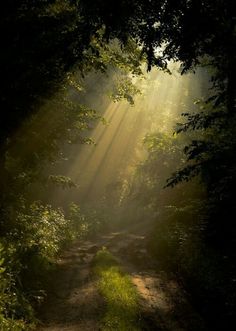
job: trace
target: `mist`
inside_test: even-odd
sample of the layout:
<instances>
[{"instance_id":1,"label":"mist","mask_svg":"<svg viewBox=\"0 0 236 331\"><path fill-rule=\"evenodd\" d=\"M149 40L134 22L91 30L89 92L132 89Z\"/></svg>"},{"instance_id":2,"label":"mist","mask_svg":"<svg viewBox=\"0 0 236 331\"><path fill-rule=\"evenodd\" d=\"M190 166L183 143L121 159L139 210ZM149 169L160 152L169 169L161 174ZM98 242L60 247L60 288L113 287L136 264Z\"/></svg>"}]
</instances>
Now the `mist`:
<instances>
[{"instance_id":1,"label":"mist","mask_svg":"<svg viewBox=\"0 0 236 331\"><path fill-rule=\"evenodd\" d=\"M207 96L209 84L207 74L202 68L195 73L190 73L186 75L181 75L177 63L171 67L171 74L155 69L141 77L133 78L133 83L140 92L135 95L133 104L125 100L117 101L109 95L112 74L101 76L101 74L91 73L84 79L85 91L78 96L76 100L82 99L86 106L96 110L102 118L92 123L90 130L85 132L86 137L92 140L92 144L76 144L70 147L65 147L66 160L52 169L55 173L59 173L69 177L77 187L66 190L60 189L53 189L48 198L53 204L65 207L72 201L78 204L83 208L103 208L104 204L108 207L113 199L112 203L113 209L120 204L128 187L130 191L137 174L137 169L147 161L149 152L144 142L146 137L158 134L172 138L176 123L182 120L181 114L187 112L195 112L199 109L193 102ZM163 174L161 180L163 186L158 189L163 190L165 182L172 173L181 166L178 159L172 164L172 168L165 172L161 168L155 170ZM75 98L72 90L70 98ZM112 206L111 211L110 222L112 222Z\"/></svg>"}]
</instances>

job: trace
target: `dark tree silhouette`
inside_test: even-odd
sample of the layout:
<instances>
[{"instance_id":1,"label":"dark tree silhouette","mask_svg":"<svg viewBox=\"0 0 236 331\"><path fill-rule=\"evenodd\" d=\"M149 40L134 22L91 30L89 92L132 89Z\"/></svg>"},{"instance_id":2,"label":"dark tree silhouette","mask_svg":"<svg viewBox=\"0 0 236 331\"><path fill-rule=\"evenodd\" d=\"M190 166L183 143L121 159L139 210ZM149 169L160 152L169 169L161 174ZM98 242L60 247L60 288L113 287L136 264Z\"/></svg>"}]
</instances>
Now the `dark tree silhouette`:
<instances>
[{"instance_id":1,"label":"dark tree silhouette","mask_svg":"<svg viewBox=\"0 0 236 331\"><path fill-rule=\"evenodd\" d=\"M205 101L202 112L196 114L184 113L185 122L176 129L179 134L198 130L206 132L204 139L195 139L184 149L188 162L186 167L177 171L166 184L172 187L182 181L188 181L198 174L206 185L208 193L205 238L206 242L227 258L231 258L232 263L235 267L235 256L236 224L234 220L236 212L235 198L236 176L236 112L236 16L235 1L229 0L97 0L7 0L1 8L0 18L1 28L1 49L0 56L1 90L0 103L1 111L0 134L0 150L2 156L0 160L0 185L4 192L0 200L0 208L6 212L0 212L0 225L10 234L14 233L6 220L14 215L13 209L25 210L27 205L20 195L15 195L13 183L16 178L9 178L9 174L6 170L6 154L11 136L23 122L33 114L65 84L66 75L75 68L81 73L92 68L106 71L106 65L102 62L99 48L95 47L92 41L96 39L100 46L106 46L115 39L122 47L126 47L131 39L142 51L142 55L146 60L148 70L156 66L168 71L168 61L181 61L183 74L200 66L208 67L211 77L212 87L209 98ZM128 57L132 58L134 49L130 48ZM41 215L41 209L37 207L37 215ZM34 213L27 216L34 218ZM15 224L19 221L15 216Z\"/></svg>"}]
</instances>

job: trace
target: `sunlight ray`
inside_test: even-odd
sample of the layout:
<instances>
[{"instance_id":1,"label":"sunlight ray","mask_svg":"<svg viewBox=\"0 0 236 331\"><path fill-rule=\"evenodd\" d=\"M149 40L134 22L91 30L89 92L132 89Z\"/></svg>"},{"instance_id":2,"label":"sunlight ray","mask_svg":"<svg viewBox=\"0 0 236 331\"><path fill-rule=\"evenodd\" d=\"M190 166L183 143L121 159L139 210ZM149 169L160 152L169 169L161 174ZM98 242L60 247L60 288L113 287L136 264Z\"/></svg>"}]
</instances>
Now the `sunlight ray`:
<instances>
[{"instance_id":1,"label":"sunlight ray","mask_svg":"<svg viewBox=\"0 0 236 331\"><path fill-rule=\"evenodd\" d=\"M168 132L172 135L173 126L181 113L190 107L189 101L189 94L197 95L201 93L199 81L194 83L191 74L182 76L175 71L172 75L167 74L157 70L153 70L148 76L146 80L140 82L140 89L146 91L141 95L136 97L135 105L133 106L124 101L117 103L111 102L107 107L103 115L108 124L97 123L89 137L94 140L95 146L75 146L73 149L74 158L72 163L67 169L66 175L70 176L74 182L78 184L78 188L67 192L58 191L53 193L55 200L66 203L66 201L73 200L82 204L91 201L97 201L103 197L109 191L108 187L113 183L132 180L132 174L137 164L145 158L146 154L142 141L146 134L158 131L163 133Z\"/></svg>"}]
</instances>

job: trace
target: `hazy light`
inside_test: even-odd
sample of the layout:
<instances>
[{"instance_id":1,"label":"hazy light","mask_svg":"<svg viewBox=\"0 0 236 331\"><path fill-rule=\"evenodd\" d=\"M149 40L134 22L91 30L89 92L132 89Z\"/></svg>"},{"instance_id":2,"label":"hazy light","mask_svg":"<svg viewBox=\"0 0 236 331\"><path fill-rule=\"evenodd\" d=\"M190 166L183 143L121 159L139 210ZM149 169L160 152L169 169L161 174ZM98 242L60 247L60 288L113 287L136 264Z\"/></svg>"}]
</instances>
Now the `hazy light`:
<instances>
[{"instance_id":1,"label":"hazy light","mask_svg":"<svg viewBox=\"0 0 236 331\"><path fill-rule=\"evenodd\" d=\"M72 164L69 160L65 175L70 176L78 185L78 189L65 192L57 192L54 197L58 202L63 204L67 201L84 202L90 202L100 200L111 185L124 180L128 181L132 179L132 174L136 164L145 158L146 154L142 144L142 140L147 133L158 131L161 132L172 132L177 117L183 112L188 111L193 99L201 96L200 84L195 75L194 79L191 74L182 76L175 71L172 75L155 70L148 74L146 80L141 80L139 84L143 95L136 97L134 106L129 105L128 103L123 101L118 103L110 102L107 108L103 110L103 115L109 124L105 125L99 122L94 129L90 136L95 142L96 146L74 146L73 151L74 156ZM93 107L96 108L96 102Z\"/></svg>"}]
</instances>

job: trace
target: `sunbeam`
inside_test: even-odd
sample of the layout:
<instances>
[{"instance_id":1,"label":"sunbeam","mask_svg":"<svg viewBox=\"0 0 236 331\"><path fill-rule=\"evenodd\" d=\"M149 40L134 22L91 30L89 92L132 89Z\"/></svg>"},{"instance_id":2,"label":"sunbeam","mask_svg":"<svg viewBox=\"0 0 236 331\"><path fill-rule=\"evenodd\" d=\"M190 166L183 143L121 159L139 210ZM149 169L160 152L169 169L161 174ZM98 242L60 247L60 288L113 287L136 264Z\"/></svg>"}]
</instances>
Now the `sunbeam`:
<instances>
[{"instance_id":1,"label":"sunbeam","mask_svg":"<svg viewBox=\"0 0 236 331\"><path fill-rule=\"evenodd\" d=\"M70 201L74 201L80 204L96 202L109 192L108 187L113 183L131 180L133 172L138 163L144 160L146 156L146 152L143 146L142 141L146 134L151 133L156 131L173 133L173 126L180 115L180 114L192 107L192 99L201 97L201 74L198 75L198 79L192 74L181 76L176 69L173 65L173 71L172 75L155 70L136 83L140 90L144 91L141 96L136 96L134 106L124 101L120 102L110 101L104 112L103 101L98 98L92 107L96 108L96 103L101 104L100 111L107 124L99 122L92 131L89 137L94 141L95 145L83 146L77 145L72 148L72 156L68 166L64 166L64 174L72 179L78 187L69 191L56 190L53 194L53 198L56 203L63 205Z\"/></svg>"}]
</instances>

